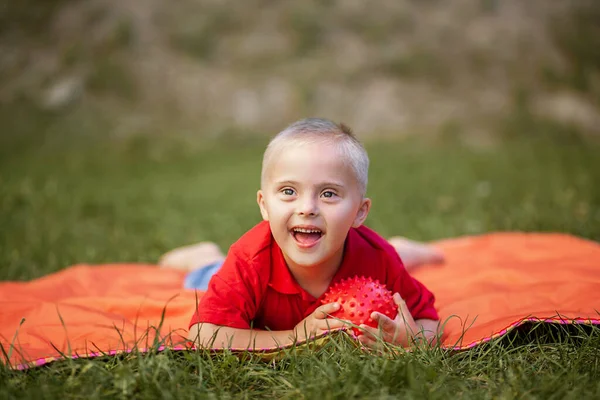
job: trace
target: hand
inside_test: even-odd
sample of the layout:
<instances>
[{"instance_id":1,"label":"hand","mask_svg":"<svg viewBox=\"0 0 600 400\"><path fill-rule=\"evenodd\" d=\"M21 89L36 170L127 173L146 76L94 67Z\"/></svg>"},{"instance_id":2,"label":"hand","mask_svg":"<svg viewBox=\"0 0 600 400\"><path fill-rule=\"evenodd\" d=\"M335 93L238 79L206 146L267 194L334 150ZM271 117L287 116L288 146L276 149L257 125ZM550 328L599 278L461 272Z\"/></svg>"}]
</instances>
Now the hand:
<instances>
[{"instance_id":1,"label":"hand","mask_svg":"<svg viewBox=\"0 0 600 400\"><path fill-rule=\"evenodd\" d=\"M376 347L378 342L377 338L389 343L402 346L408 346L412 344L416 335L420 333L419 329L405 302L398 293L394 293L393 299L398 308L398 314L393 320L381 313L375 312L371 313L371 318L378 323L378 328L371 327L362 323L359 327L363 330L363 334L358 337L358 340L364 345L368 347Z\"/></svg>"},{"instance_id":2,"label":"hand","mask_svg":"<svg viewBox=\"0 0 600 400\"><path fill-rule=\"evenodd\" d=\"M328 318L328 315L340 309L340 305L337 303L328 303L317 308L313 313L297 324L294 330L295 339L299 341L307 339L313 336L322 334L335 329L343 328L346 324L341 320L332 318Z\"/></svg>"}]
</instances>

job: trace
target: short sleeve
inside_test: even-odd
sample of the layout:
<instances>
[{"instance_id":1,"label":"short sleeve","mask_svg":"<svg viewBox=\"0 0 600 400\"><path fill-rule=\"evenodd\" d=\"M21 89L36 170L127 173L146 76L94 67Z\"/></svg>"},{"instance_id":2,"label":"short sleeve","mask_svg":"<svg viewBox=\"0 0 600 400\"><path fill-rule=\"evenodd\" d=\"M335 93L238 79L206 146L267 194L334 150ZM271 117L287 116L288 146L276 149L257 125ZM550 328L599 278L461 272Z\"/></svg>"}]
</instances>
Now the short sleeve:
<instances>
[{"instance_id":1,"label":"short sleeve","mask_svg":"<svg viewBox=\"0 0 600 400\"><path fill-rule=\"evenodd\" d=\"M392 251L386 251L388 262L388 286L395 292L399 293L405 302L412 316L415 320L424 319L439 320L439 316L435 308L435 295L430 291L420 282L409 274L395 250L392 247Z\"/></svg>"},{"instance_id":2,"label":"short sleeve","mask_svg":"<svg viewBox=\"0 0 600 400\"><path fill-rule=\"evenodd\" d=\"M254 260L248 260L238 247L232 246L223 265L210 281L206 293L200 298L198 307L190 322L189 327L199 323L207 323L241 329L249 329L256 315L264 290L263 280L254 264Z\"/></svg>"}]
</instances>

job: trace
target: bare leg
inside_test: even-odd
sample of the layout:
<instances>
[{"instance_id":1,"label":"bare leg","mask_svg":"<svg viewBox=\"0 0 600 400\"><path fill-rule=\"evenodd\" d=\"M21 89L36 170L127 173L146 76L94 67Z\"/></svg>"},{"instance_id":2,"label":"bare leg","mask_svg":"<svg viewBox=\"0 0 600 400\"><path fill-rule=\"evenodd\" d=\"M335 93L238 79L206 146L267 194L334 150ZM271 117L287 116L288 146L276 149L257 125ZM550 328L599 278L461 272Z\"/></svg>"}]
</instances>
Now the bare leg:
<instances>
[{"instance_id":1,"label":"bare leg","mask_svg":"<svg viewBox=\"0 0 600 400\"><path fill-rule=\"evenodd\" d=\"M403 237L391 237L388 241L396 250L400 256L407 270L414 269L425 264L438 264L444 262L444 256L442 252L434 247L421 242L417 242Z\"/></svg>"},{"instance_id":2,"label":"bare leg","mask_svg":"<svg viewBox=\"0 0 600 400\"><path fill-rule=\"evenodd\" d=\"M181 269L190 271L215 262L224 259L225 256L217 245L212 242L201 242L196 244L180 247L179 247L166 253L161 257L158 263L161 267L165 267Z\"/></svg>"}]
</instances>

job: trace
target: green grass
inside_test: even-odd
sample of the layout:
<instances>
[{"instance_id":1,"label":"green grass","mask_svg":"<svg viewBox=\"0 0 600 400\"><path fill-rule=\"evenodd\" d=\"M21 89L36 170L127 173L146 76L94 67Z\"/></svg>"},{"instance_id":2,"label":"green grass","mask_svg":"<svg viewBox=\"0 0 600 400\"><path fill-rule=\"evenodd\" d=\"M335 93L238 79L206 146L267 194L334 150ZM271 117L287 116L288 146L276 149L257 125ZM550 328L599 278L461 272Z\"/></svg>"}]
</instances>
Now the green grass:
<instances>
[{"instance_id":1,"label":"green grass","mask_svg":"<svg viewBox=\"0 0 600 400\"><path fill-rule=\"evenodd\" d=\"M23 280L39 277L75 263L152 262L172 247L203 240L213 240L226 247L260 219L255 200L264 138L242 136L216 140L177 136L143 136L115 139L101 133L108 125L84 123L74 111L68 119L46 114L21 115L15 110L0 115L0 124L8 134L0 138L0 279ZM226 397L313 398L405 397L410 398L598 398L600 394L600 332L596 329L536 326L532 329L461 353L422 349L390 357L364 354L341 336L314 353L291 351L281 362L266 363L250 355L163 352L92 360L63 361L23 373L0 367L0 398L111 398L115 397L208 398ZM489 148L473 147L458 138L388 140L368 143L372 164L369 192L375 205L367 223L385 235L400 234L423 240L500 230L561 231L600 241L600 164L598 144L569 135L552 125L536 124L538 130L509 135Z\"/></svg>"},{"instance_id":2,"label":"green grass","mask_svg":"<svg viewBox=\"0 0 600 400\"><path fill-rule=\"evenodd\" d=\"M548 398L565 399L597 398L600 393L600 366L600 329L587 330L580 327L551 329L538 325L527 340L515 335L460 353L444 352L438 349L417 349L411 353L402 353L391 356L368 354L358 349L347 336L336 337L316 352L303 352L291 348L281 361L268 363L251 354L235 355L228 352L212 355L206 352L166 352L88 360L68 360L25 372L18 372L0 369L1 393L7 397L40 398L115 398L232 398L394 398L398 397L444 399L449 397L474 398Z\"/></svg>"}]
</instances>

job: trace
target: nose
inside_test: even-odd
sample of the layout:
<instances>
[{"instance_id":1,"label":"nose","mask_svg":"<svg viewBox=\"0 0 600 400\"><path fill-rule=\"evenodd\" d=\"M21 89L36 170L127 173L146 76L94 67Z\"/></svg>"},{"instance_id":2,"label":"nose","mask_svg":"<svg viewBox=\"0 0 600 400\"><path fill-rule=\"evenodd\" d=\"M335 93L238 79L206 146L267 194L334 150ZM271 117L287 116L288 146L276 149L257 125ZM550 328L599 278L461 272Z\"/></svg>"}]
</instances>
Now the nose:
<instances>
[{"instance_id":1,"label":"nose","mask_svg":"<svg viewBox=\"0 0 600 400\"><path fill-rule=\"evenodd\" d=\"M318 201L314 196L310 195L306 195L298 199L297 204L297 214L305 216L314 216L318 215Z\"/></svg>"}]
</instances>

